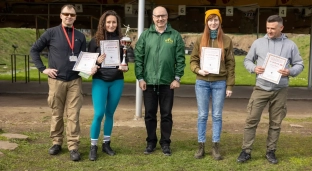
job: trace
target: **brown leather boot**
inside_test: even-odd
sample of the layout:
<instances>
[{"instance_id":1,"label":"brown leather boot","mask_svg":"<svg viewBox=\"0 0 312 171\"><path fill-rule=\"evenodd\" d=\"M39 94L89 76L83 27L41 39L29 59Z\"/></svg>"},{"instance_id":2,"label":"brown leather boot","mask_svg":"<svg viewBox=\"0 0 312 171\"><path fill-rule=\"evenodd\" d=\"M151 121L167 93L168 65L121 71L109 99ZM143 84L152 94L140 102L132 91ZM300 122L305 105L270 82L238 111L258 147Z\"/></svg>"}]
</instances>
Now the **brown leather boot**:
<instances>
[{"instance_id":1,"label":"brown leather boot","mask_svg":"<svg viewBox=\"0 0 312 171\"><path fill-rule=\"evenodd\" d=\"M220 153L220 149L219 144L220 143L216 142L214 143L213 144L212 151L212 155L215 160L222 160L223 158Z\"/></svg>"},{"instance_id":2,"label":"brown leather boot","mask_svg":"<svg viewBox=\"0 0 312 171\"><path fill-rule=\"evenodd\" d=\"M199 147L197 152L196 152L194 156L196 159L200 159L204 157L205 153L205 144L202 142L200 142L198 143Z\"/></svg>"}]
</instances>

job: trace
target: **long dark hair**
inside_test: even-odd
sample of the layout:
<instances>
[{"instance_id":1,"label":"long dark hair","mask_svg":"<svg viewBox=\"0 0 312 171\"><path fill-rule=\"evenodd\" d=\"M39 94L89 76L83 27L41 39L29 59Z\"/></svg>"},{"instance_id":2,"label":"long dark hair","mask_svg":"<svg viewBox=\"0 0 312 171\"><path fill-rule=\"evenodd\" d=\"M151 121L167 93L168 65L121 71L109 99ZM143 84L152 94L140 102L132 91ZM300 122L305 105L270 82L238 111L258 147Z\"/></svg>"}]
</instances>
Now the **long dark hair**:
<instances>
[{"instance_id":1,"label":"long dark hair","mask_svg":"<svg viewBox=\"0 0 312 171\"><path fill-rule=\"evenodd\" d=\"M97 30L94 37L95 37L97 45L98 46L100 46L100 40L106 40L107 38L106 22L106 18L111 15L116 17L117 21L117 27L115 31L115 32L120 38L122 37L121 28L121 20L119 16L116 12L112 10L107 10L109 11L104 12L100 18L99 21Z\"/></svg>"}]
</instances>

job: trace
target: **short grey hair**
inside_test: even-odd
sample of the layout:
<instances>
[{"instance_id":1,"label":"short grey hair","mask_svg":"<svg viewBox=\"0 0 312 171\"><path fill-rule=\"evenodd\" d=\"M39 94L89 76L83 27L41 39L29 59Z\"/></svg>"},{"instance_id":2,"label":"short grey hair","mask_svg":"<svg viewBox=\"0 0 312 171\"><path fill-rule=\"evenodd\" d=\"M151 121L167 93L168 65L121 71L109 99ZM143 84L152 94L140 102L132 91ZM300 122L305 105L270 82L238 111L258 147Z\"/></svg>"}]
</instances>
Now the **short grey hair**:
<instances>
[{"instance_id":1,"label":"short grey hair","mask_svg":"<svg viewBox=\"0 0 312 171\"><path fill-rule=\"evenodd\" d=\"M277 22L281 25L283 25L283 18L278 15L272 15L268 17L267 20L268 23Z\"/></svg>"}]
</instances>

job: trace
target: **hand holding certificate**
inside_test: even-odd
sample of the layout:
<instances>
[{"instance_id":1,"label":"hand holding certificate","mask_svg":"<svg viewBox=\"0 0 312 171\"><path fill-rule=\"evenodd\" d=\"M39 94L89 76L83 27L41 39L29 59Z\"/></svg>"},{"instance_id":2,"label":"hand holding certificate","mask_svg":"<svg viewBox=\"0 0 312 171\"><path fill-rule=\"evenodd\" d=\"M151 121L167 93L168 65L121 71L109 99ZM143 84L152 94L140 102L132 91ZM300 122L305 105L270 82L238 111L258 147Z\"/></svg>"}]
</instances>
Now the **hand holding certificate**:
<instances>
[{"instance_id":1,"label":"hand holding certificate","mask_svg":"<svg viewBox=\"0 0 312 171\"><path fill-rule=\"evenodd\" d=\"M99 53L80 52L80 53L76 62L73 68L74 71L78 71L83 72L87 74L91 74L92 67L94 66L98 57Z\"/></svg>"},{"instance_id":2,"label":"hand holding certificate","mask_svg":"<svg viewBox=\"0 0 312 171\"><path fill-rule=\"evenodd\" d=\"M210 72L208 73L219 74L220 66L221 54L221 50L222 49L218 48L202 47L200 63L201 67L201 69Z\"/></svg>"},{"instance_id":3,"label":"hand holding certificate","mask_svg":"<svg viewBox=\"0 0 312 171\"><path fill-rule=\"evenodd\" d=\"M264 67L265 69L263 73L259 75L259 78L261 78L268 81L273 83L278 84L282 75L282 74L278 72L280 70L285 68L287 62L287 58L286 58L276 55L269 53L268 52L265 61L263 65L263 69Z\"/></svg>"},{"instance_id":4,"label":"hand holding certificate","mask_svg":"<svg viewBox=\"0 0 312 171\"><path fill-rule=\"evenodd\" d=\"M108 66L119 66L120 64L120 51L119 40L101 40L100 43L101 50L101 54L106 54L106 56L101 66L103 67Z\"/></svg>"},{"instance_id":5,"label":"hand holding certificate","mask_svg":"<svg viewBox=\"0 0 312 171\"><path fill-rule=\"evenodd\" d=\"M90 76L95 74L96 73L98 68L100 68L100 67L96 65L94 66L93 66L90 73L81 72L81 70L78 75L79 75L84 78L89 79Z\"/></svg>"}]
</instances>

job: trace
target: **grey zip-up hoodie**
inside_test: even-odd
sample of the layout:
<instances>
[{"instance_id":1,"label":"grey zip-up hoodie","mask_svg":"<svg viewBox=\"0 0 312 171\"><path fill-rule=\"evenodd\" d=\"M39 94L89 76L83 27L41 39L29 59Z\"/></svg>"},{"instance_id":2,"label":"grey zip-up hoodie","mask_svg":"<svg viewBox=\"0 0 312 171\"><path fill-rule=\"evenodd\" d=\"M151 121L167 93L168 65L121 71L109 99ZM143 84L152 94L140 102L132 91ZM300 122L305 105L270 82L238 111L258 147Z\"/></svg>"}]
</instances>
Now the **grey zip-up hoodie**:
<instances>
[{"instance_id":1,"label":"grey zip-up hoodie","mask_svg":"<svg viewBox=\"0 0 312 171\"><path fill-rule=\"evenodd\" d=\"M294 77L301 73L304 67L302 58L301 57L298 48L294 42L290 40L283 34L278 38L270 39L267 35L254 41L244 61L244 66L250 73L254 73L255 67L258 66L262 66L265 60L267 53L271 53L288 59L285 69L289 69L290 73L290 76ZM279 84L275 84L257 77L259 76L257 74L256 86L259 86L263 89L267 91L277 90L284 87L288 87L289 77L281 77Z\"/></svg>"}]
</instances>

